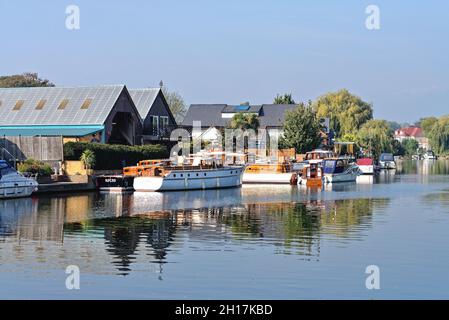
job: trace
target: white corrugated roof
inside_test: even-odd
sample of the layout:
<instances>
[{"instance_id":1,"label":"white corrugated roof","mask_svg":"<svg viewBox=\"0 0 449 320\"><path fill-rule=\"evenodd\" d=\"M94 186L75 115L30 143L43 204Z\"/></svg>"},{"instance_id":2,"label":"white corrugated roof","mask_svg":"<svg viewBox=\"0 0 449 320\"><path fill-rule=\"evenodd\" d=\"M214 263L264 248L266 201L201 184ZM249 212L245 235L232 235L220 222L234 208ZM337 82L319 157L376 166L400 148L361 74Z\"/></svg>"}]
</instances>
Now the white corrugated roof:
<instances>
[{"instance_id":1,"label":"white corrugated roof","mask_svg":"<svg viewBox=\"0 0 449 320\"><path fill-rule=\"evenodd\" d=\"M155 100L161 89L159 88L145 88L143 89L130 89L128 90L142 120L146 118Z\"/></svg>"},{"instance_id":2,"label":"white corrugated roof","mask_svg":"<svg viewBox=\"0 0 449 320\"><path fill-rule=\"evenodd\" d=\"M112 85L108 86L82 87L44 87L22 88L0 88L0 125L4 126L25 125L64 125L103 124L106 120L119 96L125 87L124 85ZM63 99L67 99L68 103L64 109L57 109ZM91 103L87 109L80 108L87 99L91 99ZM22 99L23 103L19 110L14 110L16 103ZM35 109L41 100L45 101L41 110Z\"/></svg>"}]
</instances>

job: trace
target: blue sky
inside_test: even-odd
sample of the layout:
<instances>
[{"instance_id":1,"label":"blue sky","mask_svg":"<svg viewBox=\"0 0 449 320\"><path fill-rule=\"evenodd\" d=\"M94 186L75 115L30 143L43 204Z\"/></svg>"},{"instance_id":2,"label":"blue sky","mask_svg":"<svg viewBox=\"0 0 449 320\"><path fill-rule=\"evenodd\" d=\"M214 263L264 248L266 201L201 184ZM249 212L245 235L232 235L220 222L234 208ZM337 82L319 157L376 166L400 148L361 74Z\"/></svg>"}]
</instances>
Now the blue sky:
<instances>
[{"instance_id":1,"label":"blue sky","mask_svg":"<svg viewBox=\"0 0 449 320\"><path fill-rule=\"evenodd\" d=\"M313 99L326 92L345 88L374 104L374 117L400 121L413 121L423 116L449 114L449 1L350 1L248 0L242 1L184 0L110 1L61 0L21 1L0 0L1 45L0 50L0 74L11 74L33 71L61 86L109 84L125 84L131 87L157 86L161 78L168 88L180 92L188 103L270 103L277 93L291 92L297 100ZM80 30L72 31L65 28L65 7L71 4L79 5L81 13ZM370 3L380 7L380 30L371 31L365 28L365 9Z\"/></svg>"}]
</instances>

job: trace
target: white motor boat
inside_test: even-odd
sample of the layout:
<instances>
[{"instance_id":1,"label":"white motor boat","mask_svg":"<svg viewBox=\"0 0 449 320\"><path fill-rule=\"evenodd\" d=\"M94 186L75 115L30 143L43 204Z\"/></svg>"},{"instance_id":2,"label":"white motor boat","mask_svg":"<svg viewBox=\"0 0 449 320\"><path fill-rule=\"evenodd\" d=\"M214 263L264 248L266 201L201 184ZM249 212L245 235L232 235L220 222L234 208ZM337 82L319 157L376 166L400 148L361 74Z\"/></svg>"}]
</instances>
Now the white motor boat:
<instances>
[{"instance_id":1,"label":"white motor boat","mask_svg":"<svg viewBox=\"0 0 449 320\"><path fill-rule=\"evenodd\" d=\"M325 159L323 162L324 179L325 183L351 182L355 182L357 178L361 173L359 167L354 163L350 163L347 158L332 158L330 159Z\"/></svg>"},{"instance_id":2,"label":"white motor boat","mask_svg":"<svg viewBox=\"0 0 449 320\"><path fill-rule=\"evenodd\" d=\"M430 150L428 151L424 154L424 159L427 160L436 160L437 158L433 152L433 151Z\"/></svg>"},{"instance_id":3,"label":"white motor boat","mask_svg":"<svg viewBox=\"0 0 449 320\"><path fill-rule=\"evenodd\" d=\"M175 165L168 161L165 161L144 167L139 175L134 178L134 189L137 191L167 191L198 190L238 187L242 186L242 178L245 167L244 165L224 165L219 163L223 160L213 157L206 157L204 154L199 156L194 156L191 163L178 162L180 165Z\"/></svg>"},{"instance_id":4,"label":"white motor boat","mask_svg":"<svg viewBox=\"0 0 449 320\"><path fill-rule=\"evenodd\" d=\"M361 174L368 175L372 175L376 172L378 168L374 165L374 162L372 158L359 158L361 159L357 159L356 163L358 166L360 170Z\"/></svg>"},{"instance_id":5,"label":"white motor boat","mask_svg":"<svg viewBox=\"0 0 449 320\"><path fill-rule=\"evenodd\" d=\"M379 165L380 169L395 169L396 167L396 163L395 163L393 154L389 153L382 153L379 158Z\"/></svg>"},{"instance_id":6,"label":"white motor boat","mask_svg":"<svg viewBox=\"0 0 449 320\"><path fill-rule=\"evenodd\" d=\"M293 170L296 171L301 171L312 162L313 163L318 163L320 164L324 159L333 157L334 153L333 152L329 150L316 149L314 150L306 153L306 154L303 160L299 162L293 164Z\"/></svg>"},{"instance_id":7,"label":"white motor boat","mask_svg":"<svg viewBox=\"0 0 449 320\"><path fill-rule=\"evenodd\" d=\"M31 178L27 178L18 172L5 161L0 159L0 199L11 198L25 197L29 196L38 189L38 185L37 181Z\"/></svg>"}]
</instances>

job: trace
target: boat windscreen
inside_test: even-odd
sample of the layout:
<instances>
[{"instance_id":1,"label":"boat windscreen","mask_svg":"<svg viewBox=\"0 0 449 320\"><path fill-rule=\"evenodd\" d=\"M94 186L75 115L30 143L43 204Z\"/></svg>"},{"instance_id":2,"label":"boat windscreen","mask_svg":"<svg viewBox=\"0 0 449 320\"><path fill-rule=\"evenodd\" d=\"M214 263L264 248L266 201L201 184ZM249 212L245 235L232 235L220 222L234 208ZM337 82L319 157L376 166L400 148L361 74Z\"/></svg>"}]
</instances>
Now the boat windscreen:
<instances>
[{"instance_id":1,"label":"boat windscreen","mask_svg":"<svg viewBox=\"0 0 449 320\"><path fill-rule=\"evenodd\" d=\"M385 154L381 154L380 157L380 161L394 161L394 158L392 154L386 153Z\"/></svg>"}]
</instances>

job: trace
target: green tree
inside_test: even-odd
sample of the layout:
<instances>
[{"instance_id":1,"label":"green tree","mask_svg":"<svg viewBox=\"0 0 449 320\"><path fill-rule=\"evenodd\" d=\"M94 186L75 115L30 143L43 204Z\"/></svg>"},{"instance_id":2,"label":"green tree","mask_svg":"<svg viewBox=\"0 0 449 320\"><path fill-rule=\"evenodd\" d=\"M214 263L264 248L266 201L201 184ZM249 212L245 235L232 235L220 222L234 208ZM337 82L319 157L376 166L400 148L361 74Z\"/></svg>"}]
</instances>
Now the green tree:
<instances>
[{"instance_id":1,"label":"green tree","mask_svg":"<svg viewBox=\"0 0 449 320\"><path fill-rule=\"evenodd\" d=\"M391 130L393 131L397 130L401 128L401 126L398 122L392 121L388 121L388 123L390 127Z\"/></svg>"},{"instance_id":2,"label":"green tree","mask_svg":"<svg viewBox=\"0 0 449 320\"><path fill-rule=\"evenodd\" d=\"M48 80L39 78L37 73L22 73L24 74L16 75L4 76L0 76L0 87L6 88L21 87L52 87L55 85Z\"/></svg>"},{"instance_id":3,"label":"green tree","mask_svg":"<svg viewBox=\"0 0 449 320\"><path fill-rule=\"evenodd\" d=\"M331 92L320 97L315 101L313 105L318 117L321 118L329 118L330 122L330 128L335 132L336 138L349 133L354 135L362 125L373 118L373 112L372 105L364 101L359 97L352 94L347 89L343 89L337 92Z\"/></svg>"},{"instance_id":4,"label":"green tree","mask_svg":"<svg viewBox=\"0 0 449 320\"><path fill-rule=\"evenodd\" d=\"M162 91L172 113L177 123L181 123L184 118L187 112L187 106L184 100L180 94L178 92L174 91L170 91L164 87L163 87Z\"/></svg>"},{"instance_id":5,"label":"green tree","mask_svg":"<svg viewBox=\"0 0 449 320\"><path fill-rule=\"evenodd\" d=\"M433 126L437 121L438 123L438 118L434 117L426 117L420 119L420 126L422 129L425 136L427 136L427 134L429 134Z\"/></svg>"},{"instance_id":6,"label":"green tree","mask_svg":"<svg viewBox=\"0 0 449 320\"><path fill-rule=\"evenodd\" d=\"M279 95L279 93L275 98L273 102L273 104L295 104L295 102L293 98L292 99L292 94L287 94L287 93L283 95Z\"/></svg>"},{"instance_id":7,"label":"green tree","mask_svg":"<svg viewBox=\"0 0 449 320\"><path fill-rule=\"evenodd\" d=\"M370 120L362 125L360 129L357 134L357 141L360 146L372 154L377 159L381 153L386 152L393 152L393 146L394 142L393 133L387 121L383 120Z\"/></svg>"},{"instance_id":8,"label":"green tree","mask_svg":"<svg viewBox=\"0 0 449 320\"><path fill-rule=\"evenodd\" d=\"M407 155L411 155L409 156L416 154L419 146L419 143L414 139L404 139L401 143L404 150L404 153Z\"/></svg>"},{"instance_id":9,"label":"green tree","mask_svg":"<svg viewBox=\"0 0 449 320\"><path fill-rule=\"evenodd\" d=\"M430 130L426 135L429 139L432 150L438 154L446 153L449 149L449 116L445 116L438 119L434 124Z\"/></svg>"},{"instance_id":10,"label":"green tree","mask_svg":"<svg viewBox=\"0 0 449 320\"><path fill-rule=\"evenodd\" d=\"M314 110L309 101L309 104L300 103L295 109L287 111L285 115L285 119L283 129L283 134L280 139L279 144L281 148L295 148L296 152L300 153L304 153L313 149L319 146L321 138L320 137L321 124L317 118Z\"/></svg>"},{"instance_id":11,"label":"green tree","mask_svg":"<svg viewBox=\"0 0 449 320\"><path fill-rule=\"evenodd\" d=\"M259 128L260 124L259 120L257 115L252 113L236 113L231 120L230 125L229 123L229 128L234 129L239 129L244 130L251 129L256 130Z\"/></svg>"}]
</instances>

